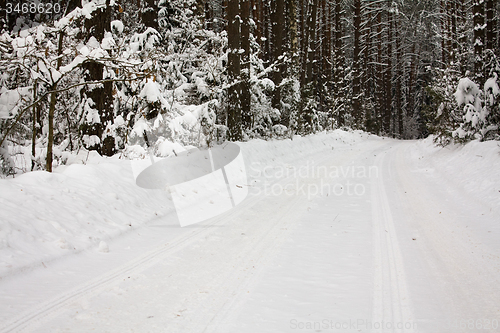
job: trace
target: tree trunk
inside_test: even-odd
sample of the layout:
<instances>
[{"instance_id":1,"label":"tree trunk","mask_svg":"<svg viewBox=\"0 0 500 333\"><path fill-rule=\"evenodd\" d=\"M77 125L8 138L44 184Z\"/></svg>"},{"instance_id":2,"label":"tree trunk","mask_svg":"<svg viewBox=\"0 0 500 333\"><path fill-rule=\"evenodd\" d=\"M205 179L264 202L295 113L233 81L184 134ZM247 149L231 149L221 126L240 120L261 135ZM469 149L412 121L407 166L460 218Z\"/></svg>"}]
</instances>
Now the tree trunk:
<instances>
[{"instance_id":1,"label":"tree trunk","mask_svg":"<svg viewBox=\"0 0 500 333\"><path fill-rule=\"evenodd\" d=\"M269 28L270 22L270 13L271 15L270 5L268 0L263 0L263 12L262 16L263 26L263 33L264 37L263 46L263 59L265 62L269 62L271 54L270 47L270 41L271 33Z\"/></svg>"},{"instance_id":2,"label":"tree trunk","mask_svg":"<svg viewBox=\"0 0 500 333\"><path fill-rule=\"evenodd\" d=\"M442 68L445 68L447 65L447 49L446 45L448 29L447 28L447 16L448 14L446 10L447 9L446 4L446 0L441 0L440 7L440 11L441 21L440 19L441 27L441 60Z\"/></svg>"},{"instance_id":3,"label":"tree trunk","mask_svg":"<svg viewBox=\"0 0 500 333\"><path fill-rule=\"evenodd\" d=\"M52 172L53 154L54 133L53 129L54 129L53 123L54 119L55 108L57 100L56 92L58 83L57 81L53 83L51 88L52 92L50 96L50 101L48 119L48 139L47 148L46 167L46 171ZM58 56L56 67L56 71L61 67L62 61L63 44L64 36L64 32L60 30L59 34L58 45Z\"/></svg>"},{"instance_id":4,"label":"tree trunk","mask_svg":"<svg viewBox=\"0 0 500 333\"><path fill-rule=\"evenodd\" d=\"M39 112L38 108L40 108L38 104L34 104L36 105L33 105L33 112L32 119L33 117L32 130L32 142L31 171L34 171L35 166L36 146L36 140L38 132L37 125L37 116ZM33 101L37 101L37 95L38 83L37 85L38 80L35 80L33 88Z\"/></svg>"},{"instance_id":5,"label":"tree trunk","mask_svg":"<svg viewBox=\"0 0 500 333\"><path fill-rule=\"evenodd\" d=\"M457 47L457 58L460 63L460 68L461 76L465 76L467 70L468 70L466 61L467 55L465 55L468 49L467 40L468 33L466 31L466 12L465 5L463 1L458 0L456 3L457 13L456 17L457 19L457 35L459 47Z\"/></svg>"},{"instance_id":6,"label":"tree trunk","mask_svg":"<svg viewBox=\"0 0 500 333\"><path fill-rule=\"evenodd\" d=\"M305 54L304 53L306 49L304 48L305 34L305 27L307 15L306 3L304 1L306 0L298 0L299 12L300 17L299 22L299 31L300 35L299 44L299 49L300 55L299 53L300 61L299 59L300 64L304 63Z\"/></svg>"},{"instance_id":7,"label":"tree trunk","mask_svg":"<svg viewBox=\"0 0 500 333\"><path fill-rule=\"evenodd\" d=\"M250 129L252 120L251 119L251 103L250 80L250 8L250 0L241 0L241 17L242 21L241 30L241 47L245 53L242 54L241 65L241 103L242 123L243 129Z\"/></svg>"},{"instance_id":8,"label":"tree trunk","mask_svg":"<svg viewBox=\"0 0 500 333\"><path fill-rule=\"evenodd\" d=\"M334 67L334 100L338 115L337 122L338 126L340 127L344 126L345 120L344 109L340 105L341 93L342 71L342 28L341 21L342 17L341 2L343 0L335 0L335 18L334 22L335 30L335 56Z\"/></svg>"},{"instance_id":9,"label":"tree trunk","mask_svg":"<svg viewBox=\"0 0 500 333\"><path fill-rule=\"evenodd\" d=\"M254 37L255 37L258 44L261 45L262 30L261 15L262 0L252 0L251 3L251 7L253 19L255 23L254 33Z\"/></svg>"},{"instance_id":10,"label":"tree trunk","mask_svg":"<svg viewBox=\"0 0 500 333\"><path fill-rule=\"evenodd\" d=\"M402 98L402 78L403 74L401 56L402 51L401 48L400 27L400 17L397 13L394 22L394 30L396 34L396 67L395 90L395 98L397 118L398 130L398 138L401 139L403 138L403 121Z\"/></svg>"},{"instance_id":11,"label":"tree trunk","mask_svg":"<svg viewBox=\"0 0 500 333\"><path fill-rule=\"evenodd\" d=\"M114 120L113 101L112 92L113 88L111 82L106 82L99 86L91 87L86 93L86 97L91 100L92 107L98 112L100 120L98 123L86 124L82 126L82 131L84 135L95 135L100 139L99 143L86 148L93 150L97 150L101 155L108 156L112 156L116 151L114 137L110 135L108 127L112 125ZM105 32L111 30L111 9L110 0L106 0L106 6L95 11L94 14L90 19L86 20L85 25L87 32L87 40L92 37L96 38L99 42L103 40ZM85 77L85 81L99 81L104 79L104 65L97 62L89 62L83 66L87 71Z\"/></svg>"},{"instance_id":12,"label":"tree trunk","mask_svg":"<svg viewBox=\"0 0 500 333\"><path fill-rule=\"evenodd\" d=\"M479 86L483 85L485 80L483 71L484 69L483 55L484 45L485 40L484 39L484 4L483 0L474 0L473 10L474 20L473 18L474 30L474 77L476 82Z\"/></svg>"},{"instance_id":13,"label":"tree trunk","mask_svg":"<svg viewBox=\"0 0 500 333\"><path fill-rule=\"evenodd\" d=\"M323 30L322 49L322 66L324 78L327 85L327 90L330 86L331 78L331 49L330 44L331 40L330 7L330 3L326 0L322 0L323 22L323 27L322 25Z\"/></svg>"},{"instance_id":14,"label":"tree trunk","mask_svg":"<svg viewBox=\"0 0 500 333\"><path fill-rule=\"evenodd\" d=\"M364 91L364 101L366 105L372 98L373 73L372 66L372 21L371 10L368 6L365 10L366 20L364 25L365 37L364 46L363 65L364 69L361 75L362 79L361 81L361 85ZM373 109L370 107L366 107L365 112L365 130L369 132L373 132Z\"/></svg>"},{"instance_id":15,"label":"tree trunk","mask_svg":"<svg viewBox=\"0 0 500 333\"><path fill-rule=\"evenodd\" d=\"M237 82L240 78L240 57L239 53L240 43L240 35L239 0L229 0L227 7L227 18L228 26L227 30L228 36L228 85L229 83L228 92L227 116L228 134L228 139L232 141L237 141L242 139L242 118L240 101L241 91L241 85Z\"/></svg>"},{"instance_id":16,"label":"tree trunk","mask_svg":"<svg viewBox=\"0 0 500 333\"><path fill-rule=\"evenodd\" d=\"M418 60L415 54L416 50L415 44L413 44L411 50L410 63L410 67L409 80L407 92L407 102L408 106L407 111L409 115L413 115L415 110L415 98L414 94L415 92L414 85L416 80L417 72L417 64Z\"/></svg>"},{"instance_id":17,"label":"tree trunk","mask_svg":"<svg viewBox=\"0 0 500 333\"><path fill-rule=\"evenodd\" d=\"M298 38L297 15L297 10L295 1L287 1L289 20L290 28L289 26L290 32L290 51L291 55L294 60L294 64L298 56Z\"/></svg>"},{"instance_id":18,"label":"tree trunk","mask_svg":"<svg viewBox=\"0 0 500 333\"><path fill-rule=\"evenodd\" d=\"M158 30L158 8L157 4L155 0L144 0L144 5L141 10L142 16L141 14L142 21L146 27L150 27ZM197 14L201 14L203 11L203 6L202 1L198 0L196 4Z\"/></svg>"},{"instance_id":19,"label":"tree trunk","mask_svg":"<svg viewBox=\"0 0 500 333\"><path fill-rule=\"evenodd\" d=\"M308 26L309 34L309 38L307 68L307 83L314 82L313 71L313 67L315 63L316 47L316 32L317 18L318 4L318 0L312 0L311 12Z\"/></svg>"},{"instance_id":20,"label":"tree trunk","mask_svg":"<svg viewBox=\"0 0 500 333\"><path fill-rule=\"evenodd\" d=\"M272 22L273 46L273 61L281 63L283 61L279 59L283 54L283 46L282 48L283 41L284 21L285 17L284 12L284 0L273 0L274 5L272 18ZM284 68L283 64L279 64L273 74L273 80L276 88L275 89L272 102L272 106L277 109L281 111L281 91L280 86L282 79L282 73Z\"/></svg>"},{"instance_id":21,"label":"tree trunk","mask_svg":"<svg viewBox=\"0 0 500 333\"><path fill-rule=\"evenodd\" d=\"M307 80L306 74L307 68L307 59L308 57L307 48L309 44L309 29L306 29L306 18L309 23L308 14L307 16L309 6L303 0L299 0L302 2L302 6L301 35L301 61L300 80L301 94L303 95L305 88Z\"/></svg>"},{"instance_id":22,"label":"tree trunk","mask_svg":"<svg viewBox=\"0 0 500 333\"><path fill-rule=\"evenodd\" d=\"M495 49L496 37L497 21L497 17L495 15L495 0L486 0L486 18L487 22L486 43L486 48L494 51Z\"/></svg>"},{"instance_id":23,"label":"tree trunk","mask_svg":"<svg viewBox=\"0 0 500 333\"><path fill-rule=\"evenodd\" d=\"M451 34L452 52L450 56L450 60L454 63L456 62L457 58L458 49L457 32L457 6L456 1L451 1Z\"/></svg>"},{"instance_id":24,"label":"tree trunk","mask_svg":"<svg viewBox=\"0 0 500 333\"><path fill-rule=\"evenodd\" d=\"M6 30L8 29L7 25L6 14L6 0L0 0L0 33L2 33L4 29Z\"/></svg>"},{"instance_id":25,"label":"tree trunk","mask_svg":"<svg viewBox=\"0 0 500 333\"><path fill-rule=\"evenodd\" d=\"M377 16L377 34L378 38L377 45L377 50L376 81L375 90L376 88L375 99L375 117L376 130L377 134L380 133L380 129L381 125L380 122L380 118L383 114L382 106L384 98L383 99L384 91L383 87L384 83L384 73L382 63L382 46L383 42L382 29L382 14L379 9Z\"/></svg>"},{"instance_id":26,"label":"tree trunk","mask_svg":"<svg viewBox=\"0 0 500 333\"><path fill-rule=\"evenodd\" d=\"M354 33L354 47L353 54L352 75L353 79L352 88L352 108L354 121L353 125L357 128L361 128L361 94L360 71L360 49L361 27L361 0L354 0L354 15L353 19Z\"/></svg>"},{"instance_id":27,"label":"tree trunk","mask_svg":"<svg viewBox=\"0 0 500 333\"><path fill-rule=\"evenodd\" d=\"M384 130L386 134L391 134L392 101L392 47L393 39L392 14L390 10L387 15L388 32L387 53L387 68L385 74L385 86L386 90L385 95L386 103L385 101L384 124Z\"/></svg>"}]
</instances>

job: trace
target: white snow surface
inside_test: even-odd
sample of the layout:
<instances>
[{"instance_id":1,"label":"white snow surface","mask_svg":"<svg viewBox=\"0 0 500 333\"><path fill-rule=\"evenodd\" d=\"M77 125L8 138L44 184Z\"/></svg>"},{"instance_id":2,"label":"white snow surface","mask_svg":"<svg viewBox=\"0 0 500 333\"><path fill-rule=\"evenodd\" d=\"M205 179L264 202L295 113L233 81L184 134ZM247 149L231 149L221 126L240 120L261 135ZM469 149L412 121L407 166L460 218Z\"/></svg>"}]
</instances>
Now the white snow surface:
<instances>
[{"instance_id":1,"label":"white snow surface","mask_svg":"<svg viewBox=\"0 0 500 333\"><path fill-rule=\"evenodd\" d=\"M164 105L167 103L163 97L158 86L158 83L150 79L147 79L147 81L139 96L141 98L146 98L147 102L153 103L159 101Z\"/></svg>"},{"instance_id":2,"label":"white snow surface","mask_svg":"<svg viewBox=\"0 0 500 333\"><path fill-rule=\"evenodd\" d=\"M9 90L4 87L0 87L0 119L5 119L14 117L17 113L19 108L18 107L19 100L22 98L25 98L29 96L29 88L27 87L18 88L13 90Z\"/></svg>"},{"instance_id":3,"label":"white snow surface","mask_svg":"<svg viewBox=\"0 0 500 333\"><path fill-rule=\"evenodd\" d=\"M124 25L122 21L118 20L113 20L111 23L111 28L115 30L119 33L122 33L124 29Z\"/></svg>"},{"instance_id":4,"label":"white snow surface","mask_svg":"<svg viewBox=\"0 0 500 333\"><path fill-rule=\"evenodd\" d=\"M93 154L68 160L68 165L57 167L54 173L32 172L0 183L0 332L332 332L493 332L500 319L500 172L500 149L497 142L472 142L464 146L435 147L431 138L418 141L398 141L362 133L338 131L284 140L269 141L255 140L239 144L245 161L248 178L249 196L232 210L200 223L180 228L170 194L164 190L147 190L136 186L130 161L118 157L106 158ZM172 144L165 141L165 153L172 149Z\"/></svg>"},{"instance_id":5,"label":"white snow surface","mask_svg":"<svg viewBox=\"0 0 500 333\"><path fill-rule=\"evenodd\" d=\"M454 94L458 105L467 104L477 104L477 97L480 91L478 86L472 81L468 78L461 78L459 82L456 92Z\"/></svg>"}]
</instances>

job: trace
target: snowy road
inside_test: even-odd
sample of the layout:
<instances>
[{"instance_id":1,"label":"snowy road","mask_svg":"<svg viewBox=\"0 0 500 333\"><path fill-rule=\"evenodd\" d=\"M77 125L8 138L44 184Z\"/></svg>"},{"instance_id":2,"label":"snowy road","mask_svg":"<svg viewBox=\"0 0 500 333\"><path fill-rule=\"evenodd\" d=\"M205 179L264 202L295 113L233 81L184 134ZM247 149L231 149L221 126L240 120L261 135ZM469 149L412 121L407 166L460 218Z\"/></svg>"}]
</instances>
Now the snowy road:
<instances>
[{"instance_id":1,"label":"snowy road","mask_svg":"<svg viewBox=\"0 0 500 333\"><path fill-rule=\"evenodd\" d=\"M246 160L251 181L250 196L234 209L208 221L180 229L173 216L163 216L147 226L110 242L110 253L85 252L59 260L48 267L0 281L2 299L0 332L260 332L500 332L500 212L487 201L470 193L456 178L437 168L422 156L417 143L375 138L370 138L352 145L322 151L272 168L252 164L252 156Z\"/></svg>"}]
</instances>

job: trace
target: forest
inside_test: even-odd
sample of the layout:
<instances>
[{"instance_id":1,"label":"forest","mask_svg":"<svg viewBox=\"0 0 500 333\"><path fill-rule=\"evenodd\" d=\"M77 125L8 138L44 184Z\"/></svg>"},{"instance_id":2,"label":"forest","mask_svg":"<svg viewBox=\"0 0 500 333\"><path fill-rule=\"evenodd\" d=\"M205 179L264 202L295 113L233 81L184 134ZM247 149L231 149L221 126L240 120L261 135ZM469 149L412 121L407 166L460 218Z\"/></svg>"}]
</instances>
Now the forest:
<instances>
[{"instance_id":1,"label":"forest","mask_svg":"<svg viewBox=\"0 0 500 333\"><path fill-rule=\"evenodd\" d=\"M500 140L500 93L498 75L500 71L500 2L493 0L198 0L68 0L2 1L0 12L0 176L7 177L32 170L52 171L53 167L64 164L76 153L95 151L104 156L136 158L150 154L162 157L173 155L183 147L209 146L226 140L281 139L335 129L358 130L400 139L416 139L433 135L437 144L464 143L473 140Z\"/></svg>"}]
</instances>

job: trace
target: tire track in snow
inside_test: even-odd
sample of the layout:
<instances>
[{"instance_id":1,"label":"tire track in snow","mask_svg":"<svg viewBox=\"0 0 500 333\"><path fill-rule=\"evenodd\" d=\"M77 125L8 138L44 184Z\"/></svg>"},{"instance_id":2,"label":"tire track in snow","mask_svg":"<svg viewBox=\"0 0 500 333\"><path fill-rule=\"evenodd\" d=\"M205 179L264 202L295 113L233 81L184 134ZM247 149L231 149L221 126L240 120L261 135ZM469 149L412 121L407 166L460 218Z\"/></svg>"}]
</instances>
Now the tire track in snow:
<instances>
[{"instance_id":1,"label":"tire track in snow","mask_svg":"<svg viewBox=\"0 0 500 333\"><path fill-rule=\"evenodd\" d=\"M246 280L236 286L226 286L228 295L234 289L233 297L227 300L224 304L213 308L216 309L213 317L202 332L203 333L227 332L224 325L230 322L235 322L241 313L240 308L243 307L247 299L241 291L253 289L259 282L260 277L264 274L266 264L272 261L276 254L280 252L281 244L285 241L284 237L295 232L297 228L296 221L300 213L309 205L314 205L314 200L309 200L305 197L297 196L290 200L287 209L280 213L276 222L277 226L266 234L265 238L269 237L275 241L272 247L267 244L266 250L259 254L257 251L252 252L252 258L256 258L259 265L259 269L248 275L237 278ZM348 166L354 161L359 159L362 155L362 151L352 150L344 150L340 156L336 153L332 155L328 154L318 155L310 158L316 161L313 167L317 168L334 165L341 166ZM320 186L317 179L302 179L300 184ZM287 181L293 181L289 177L278 182L285 186ZM380 143L376 143L375 151L379 151L386 148L384 143L384 148L379 147ZM276 233L285 227L287 228L287 232L280 235ZM257 247L266 246L266 243L261 241ZM273 205L271 202L265 202L269 205ZM194 332L194 330L189 330L189 332ZM281 237L274 237L278 235Z\"/></svg>"},{"instance_id":2,"label":"tire track in snow","mask_svg":"<svg viewBox=\"0 0 500 333\"><path fill-rule=\"evenodd\" d=\"M111 286L120 282L128 276L139 273L161 261L166 257L171 255L184 248L201 237L211 232L210 228L202 227L193 231L183 234L170 242L163 245L159 246L143 255L86 283L81 285L70 291L61 294L26 311L15 317L0 329L0 333L23 332L32 332L46 322L58 316L67 309L68 306L82 300L90 298L102 292ZM242 207L247 206L252 206L258 203L257 197L251 197L241 204ZM229 219L236 214L239 214L239 210L234 210L222 216ZM220 217L205 225L206 226L213 225L220 221Z\"/></svg>"},{"instance_id":3,"label":"tire track in snow","mask_svg":"<svg viewBox=\"0 0 500 333\"><path fill-rule=\"evenodd\" d=\"M409 293L407 288L402 255L399 247L398 238L395 228L388 199L384 186L383 176L384 158L390 150L378 154L375 163L380 171L378 177L372 181L372 209L374 256L374 285L372 327L373 332L405 332L404 326L411 324L413 329L413 318Z\"/></svg>"},{"instance_id":4,"label":"tire track in snow","mask_svg":"<svg viewBox=\"0 0 500 333\"><path fill-rule=\"evenodd\" d=\"M301 213L305 212L309 202L306 196L297 194L291 196L283 195L277 196L260 193L258 211L271 213L261 217L261 222L249 224L243 220L239 221L233 221L231 228L238 230L237 234L248 229L249 225L254 233L255 242L230 245L233 241L228 237L222 237L221 248L230 248L238 256L230 256L226 259L233 265L232 273L226 275L221 279L219 275L215 280L210 272L206 272L205 283L212 286L210 293L218 295L216 299L191 304L192 312L196 314L196 322L182 321L169 328L175 331L212 333L219 331L228 320L244 302L244 291L249 289L259 279L265 268L275 257L288 236L297 226L296 222ZM296 185L292 176L269 182L273 185L280 185L283 189L288 185ZM253 210L255 206L250 206L240 209L234 220L239 216L244 216ZM319 160L319 164L331 158L322 156ZM309 180L301 180L300 185L309 185ZM249 270L245 268L251 262L254 268Z\"/></svg>"},{"instance_id":5,"label":"tire track in snow","mask_svg":"<svg viewBox=\"0 0 500 333\"><path fill-rule=\"evenodd\" d=\"M460 327L459 323L472 318L478 318L476 322L485 322L491 318L498 318L500 313L498 285L499 264L497 246L491 246L481 234L481 224L496 222L498 217L481 213L489 210L488 204L464 191L460 182L453 183L442 169L436 168L435 171L423 173L434 161L430 159L416 163L418 157L413 157L408 153L421 148L413 143L400 147L392 159L397 170L397 182L408 194L401 202L401 207L407 207L406 213L409 217L405 224L413 230L419 232L418 255L422 263L418 267L423 274L418 277L421 281L416 285L414 276L409 276L413 293L420 296L413 300L414 315L419 317L419 328L423 331L456 332L480 332L479 327ZM429 293L433 298L421 297L418 293ZM419 156L423 156L423 152L419 151Z\"/></svg>"},{"instance_id":6,"label":"tire track in snow","mask_svg":"<svg viewBox=\"0 0 500 333\"><path fill-rule=\"evenodd\" d=\"M128 276L139 273L153 266L167 257L185 248L194 242L207 236L214 231L209 228L201 226L200 228L182 235L167 244L159 246L143 255L70 291L63 293L24 312L14 318L0 329L0 333L23 332L33 332L47 322L57 317L67 310L68 306L86 299L90 299L122 281ZM259 252L254 249L247 249L248 255L254 258L255 262L264 263L277 248L275 243L272 251L269 243L275 240L282 226L286 224L286 219L280 217L274 226L269 229L258 243L253 245L261 248ZM231 221L264 203L270 205L277 204L271 202L264 196L249 196L238 208L212 219L206 226L217 225L224 221ZM300 206L300 197L287 201L287 215L290 219ZM223 281L217 288L221 295L227 295L228 290L234 291L239 288L229 288ZM223 304L212 305L213 308L223 309L232 303L224 300ZM272 184L287 184L291 179L280 179ZM248 276L255 273L250 273L240 277L240 281L248 281ZM219 317L220 313L212 318Z\"/></svg>"},{"instance_id":7,"label":"tire track in snow","mask_svg":"<svg viewBox=\"0 0 500 333\"><path fill-rule=\"evenodd\" d=\"M250 262L254 263L256 268L252 271L244 271L240 269L229 280L241 282L231 285L226 283L231 281L225 281L219 285L220 290L226 295L225 300L212 308L217 309L211 314L211 318L202 333L214 333L218 331L232 311L240 305L236 296L246 289L257 280L262 273L267 264L276 256L286 238L295 227L294 220L303 208L305 199L297 196L288 202L285 212L277 217L273 227L268 230L265 234L259 236L260 240L251 249L247 249L247 254L246 259L242 262Z\"/></svg>"}]
</instances>

